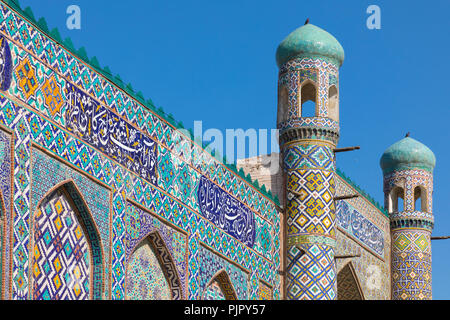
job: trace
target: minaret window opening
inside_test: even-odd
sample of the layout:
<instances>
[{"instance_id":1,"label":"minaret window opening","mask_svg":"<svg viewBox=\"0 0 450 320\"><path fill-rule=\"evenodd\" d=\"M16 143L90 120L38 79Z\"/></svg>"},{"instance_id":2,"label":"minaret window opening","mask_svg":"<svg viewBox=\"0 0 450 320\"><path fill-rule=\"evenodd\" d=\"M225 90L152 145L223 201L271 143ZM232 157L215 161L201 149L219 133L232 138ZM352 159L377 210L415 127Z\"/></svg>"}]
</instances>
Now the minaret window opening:
<instances>
[{"instance_id":1,"label":"minaret window opening","mask_svg":"<svg viewBox=\"0 0 450 320\"><path fill-rule=\"evenodd\" d=\"M400 212L404 211L404 189L400 187L396 186L391 191L389 197L389 201L388 206L389 212Z\"/></svg>"},{"instance_id":2,"label":"minaret window opening","mask_svg":"<svg viewBox=\"0 0 450 320\"><path fill-rule=\"evenodd\" d=\"M288 116L289 108L289 96L287 88L285 86L281 86L278 92L278 106L277 123L283 122L287 120Z\"/></svg>"},{"instance_id":3,"label":"minaret window opening","mask_svg":"<svg viewBox=\"0 0 450 320\"><path fill-rule=\"evenodd\" d=\"M418 211L427 212L427 211L426 190L422 187L418 186L414 188L414 211Z\"/></svg>"},{"instance_id":4,"label":"minaret window opening","mask_svg":"<svg viewBox=\"0 0 450 320\"><path fill-rule=\"evenodd\" d=\"M333 85L329 88L328 95L328 114L331 119L337 121L339 121L339 110L338 95L338 91L335 85Z\"/></svg>"},{"instance_id":5,"label":"minaret window opening","mask_svg":"<svg viewBox=\"0 0 450 320\"><path fill-rule=\"evenodd\" d=\"M314 84L310 82L307 82L302 85L301 90L301 117L315 117L317 116L316 107L316 100L317 92L316 88Z\"/></svg>"}]
</instances>

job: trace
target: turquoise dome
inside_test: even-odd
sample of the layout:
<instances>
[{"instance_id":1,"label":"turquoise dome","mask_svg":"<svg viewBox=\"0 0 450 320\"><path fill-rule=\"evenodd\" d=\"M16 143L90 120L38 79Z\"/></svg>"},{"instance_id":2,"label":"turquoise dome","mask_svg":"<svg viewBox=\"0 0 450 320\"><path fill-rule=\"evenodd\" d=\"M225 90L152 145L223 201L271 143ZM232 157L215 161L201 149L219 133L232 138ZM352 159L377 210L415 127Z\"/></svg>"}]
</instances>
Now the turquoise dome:
<instances>
[{"instance_id":1,"label":"turquoise dome","mask_svg":"<svg viewBox=\"0 0 450 320\"><path fill-rule=\"evenodd\" d=\"M384 174L386 174L396 170L417 169L423 169L432 173L435 166L436 160L434 153L426 146L413 138L407 137L392 145L384 152L380 160L380 165Z\"/></svg>"},{"instance_id":2,"label":"turquoise dome","mask_svg":"<svg viewBox=\"0 0 450 320\"><path fill-rule=\"evenodd\" d=\"M312 24L307 24L300 27L287 36L280 44L277 49L276 56L277 65L280 67L289 60L299 57L320 58L324 59L340 67L342 65L344 58L344 50L340 43L336 39L336 38L326 31Z\"/></svg>"}]
</instances>

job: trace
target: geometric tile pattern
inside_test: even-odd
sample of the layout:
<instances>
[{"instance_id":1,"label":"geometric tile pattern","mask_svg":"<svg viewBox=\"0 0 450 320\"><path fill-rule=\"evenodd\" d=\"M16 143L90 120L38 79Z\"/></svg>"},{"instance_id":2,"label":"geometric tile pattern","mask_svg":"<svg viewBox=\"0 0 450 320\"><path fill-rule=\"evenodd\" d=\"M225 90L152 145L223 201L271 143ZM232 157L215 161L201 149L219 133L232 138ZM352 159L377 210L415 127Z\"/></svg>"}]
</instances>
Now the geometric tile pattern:
<instances>
[{"instance_id":1,"label":"geometric tile pattern","mask_svg":"<svg viewBox=\"0 0 450 320\"><path fill-rule=\"evenodd\" d=\"M36 150L30 146L35 144L52 154L55 167L63 168L63 174L54 179L50 174L47 180L73 179L90 210L101 240L101 263L104 267L99 282L104 287L103 298L124 299L126 290L126 232L125 223L127 198L131 199L173 225L189 234L187 251L188 261L186 275L187 291L185 296L192 300L200 297L199 275L201 262L199 255L200 242L205 243L217 252L246 270L251 270L246 292L249 299L258 299L258 277L272 285L274 298L279 298L281 277L276 271L280 269L280 252L276 250L280 231L280 215L274 203L249 183L212 157L199 146L186 139L179 143L174 126L143 106L135 99L52 40L2 2L0 6L0 35L6 40L11 52L11 84L7 92L0 92L0 123L14 132L14 170L10 173L14 178L14 194L9 193L11 200L11 246L8 246L11 269L6 284L11 283L12 287L5 291L5 299L27 299L31 292L28 278L31 253L27 249L30 243L32 207L40 200L32 198L38 185L33 177L32 161ZM102 153L100 141L89 141L66 129L73 123L67 123L66 115L70 106L68 92L70 85L76 86L85 96L89 96L101 112L116 116L128 128L136 129L137 137L146 136L158 144L157 155L160 149L171 152L183 150L176 156L184 163L180 168L188 170L178 172L177 190L167 192L144 178L109 154ZM254 248L246 247L234 237L213 225L200 215L196 198L198 178L202 175L209 179L231 196L248 207L257 219ZM106 194L89 196L91 191L74 178L75 172L93 185L99 183L106 185ZM110 204L107 210L96 210L103 206L103 200ZM89 118L92 126L100 114L95 112L95 118ZM70 170L61 165L61 161L70 164ZM101 130L96 132L97 138L101 136Z\"/></svg>"},{"instance_id":2,"label":"geometric tile pattern","mask_svg":"<svg viewBox=\"0 0 450 320\"><path fill-rule=\"evenodd\" d=\"M290 236L299 235L305 233L322 234L334 236L335 211L334 196L334 173L330 171L316 170L299 170L297 171L289 171L288 176L287 189L288 187L287 224L288 232ZM288 192L291 190L297 193Z\"/></svg>"},{"instance_id":3,"label":"geometric tile pattern","mask_svg":"<svg viewBox=\"0 0 450 320\"><path fill-rule=\"evenodd\" d=\"M215 280L219 282L222 292L227 299L232 299L233 296L239 300L248 300L249 298L248 294L249 276L246 272L222 258L216 255L210 250L201 245L199 252L199 260L201 261L199 277L200 275L200 289L201 287L202 297L209 283Z\"/></svg>"},{"instance_id":4,"label":"geometric tile pattern","mask_svg":"<svg viewBox=\"0 0 450 320\"><path fill-rule=\"evenodd\" d=\"M318 113L314 120L316 123L310 126L317 125L317 121L324 123L328 123L327 127L331 125L338 129L338 123L328 118L328 87L336 83L329 84L331 74L338 79L338 70L336 66L321 59L301 58L297 58L289 61L279 68L279 89L283 86L287 86L289 94L289 107L287 120L276 125L281 130L289 128L297 127L298 121L305 120L300 117L301 113L300 106L301 101L300 96L300 92L301 84L305 79L309 79L317 84L318 92L316 102Z\"/></svg>"},{"instance_id":5,"label":"geometric tile pattern","mask_svg":"<svg viewBox=\"0 0 450 320\"><path fill-rule=\"evenodd\" d=\"M109 207L110 195L109 190L92 181L64 164L38 149L32 147L32 153L33 157L31 166L32 176L32 191L30 207L30 211L34 212L39 204L49 191L58 186L65 189L71 201L76 208L83 223L85 232L88 236L92 259L91 267L92 281L92 285L91 290L93 299L100 299L104 286L109 284L109 276L102 277L103 274L107 275L109 258L110 246L110 233L109 228L110 212ZM105 268L103 272L101 268Z\"/></svg>"},{"instance_id":6,"label":"geometric tile pattern","mask_svg":"<svg viewBox=\"0 0 450 320\"><path fill-rule=\"evenodd\" d=\"M350 263L355 277L359 282L363 298L367 300L389 300L391 297L391 240L389 218L378 208L364 196L361 196L356 198L336 201L336 241L335 254L341 256L350 256L360 254L360 256L347 258L336 259L336 268L338 276L341 271ZM346 180L339 175L336 175L336 196L360 193L357 189ZM366 227L372 225L374 230L379 230L383 237L382 241L375 232L369 233L373 229ZM353 219L351 214L355 215L355 225L352 225L351 220ZM383 251L378 250L380 243L383 243ZM341 211L347 206L349 208L348 212ZM373 243L369 236L371 233L374 238Z\"/></svg>"},{"instance_id":7,"label":"geometric tile pattern","mask_svg":"<svg viewBox=\"0 0 450 320\"><path fill-rule=\"evenodd\" d=\"M10 261L11 247L7 240L10 239L11 203L11 186L12 176L11 159L12 139L11 135L0 129L0 222L1 235L0 244L0 270L1 274L0 279L0 289L1 293L0 297L4 298L9 289L9 281L4 281L10 278L10 267L9 269Z\"/></svg>"},{"instance_id":8,"label":"geometric tile pattern","mask_svg":"<svg viewBox=\"0 0 450 320\"><path fill-rule=\"evenodd\" d=\"M260 282L259 289L259 300L272 300L272 292L271 288L264 283L262 282Z\"/></svg>"},{"instance_id":9,"label":"geometric tile pattern","mask_svg":"<svg viewBox=\"0 0 450 320\"><path fill-rule=\"evenodd\" d=\"M393 245L392 248L392 299L397 300L425 300L432 299L431 270L432 266L431 261L431 247L430 232L425 230L408 230L402 229L393 231L392 236Z\"/></svg>"},{"instance_id":10,"label":"geometric tile pattern","mask_svg":"<svg viewBox=\"0 0 450 320\"><path fill-rule=\"evenodd\" d=\"M337 276L337 288L338 300L364 300L362 291L361 291L359 282L354 271L351 263L348 263L345 267L340 270Z\"/></svg>"},{"instance_id":11,"label":"geometric tile pattern","mask_svg":"<svg viewBox=\"0 0 450 320\"><path fill-rule=\"evenodd\" d=\"M433 179L433 174L425 170L414 169L412 170L405 170L395 171L384 176L384 187L383 187L385 195L385 207L388 208L389 194L394 187L401 187L404 191L404 207L402 212L394 212L390 213L391 219L412 216L410 215L419 216L428 220L433 220L432 209ZM426 190L427 212L423 212L420 210L415 210L414 205L414 189L417 187L421 187Z\"/></svg>"},{"instance_id":12,"label":"geometric tile pattern","mask_svg":"<svg viewBox=\"0 0 450 320\"><path fill-rule=\"evenodd\" d=\"M187 263L186 249L187 243L187 239L184 234L175 230L147 212L139 208L131 203L127 203L127 214L125 219L126 235L126 260L131 262L130 257L135 247L142 245L143 241L150 241L154 252L159 261L160 266L166 276L170 291L170 296L174 299L181 299L185 296L186 288L186 271L185 267Z\"/></svg>"},{"instance_id":13,"label":"geometric tile pattern","mask_svg":"<svg viewBox=\"0 0 450 320\"><path fill-rule=\"evenodd\" d=\"M205 291L202 297L203 300L226 300L219 283L217 280L213 280L208 286L205 290Z\"/></svg>"},{"instance_id":14,"label":"geometric tile pattern","mask_svg":"<svg viewBox=\"0 0 450 320\"><path fill-rule=\"evenodd\" d=\"M300 246L292 246L288 249L287 258L288 271L287 280L287 299L292 300L334 300L336 297L336 275L334 257L334 249L328 246L315 244L311 245L304 244Z\"/></svg>"},{"instance_id":15,"label":"geometric tile pattern","mask_svg":"<svg viewBox=\"0 0 450 320\"><path fill-rule=\"evenodd\" d=\"M336 241L335 254L342 256L351 256L357 254L361 256L341 259L336 259L336 266L337 274L351 262L355 277L359 282L363 298L367 300L389 300L391 297L391 242L389 218L382 212L371 202L363 196L356 198L336 201ZM347 180L336 174L336 195L343 195L359 193ZM373 225L374 230L378 230L382 233L383 241L373 232L374 239L373 244L367 236L372 229L365 226ZM350 224L351 218L351 213L355 214L356 220L361 222L354 225ZM384 250L377 249L382 241ZM349 209L348 213L341 211L347 206ZM338 288L338 300L341 293ZM355 233L353 233L353 228L356 228Z\"/></svg>"},{"instance_id":16,"label":"geometric tile pattern","mask_svg":"<svg viewBox=\"0 0 450 320\"><path fill-rule=\"evenodd\" d=\"M91 259L87 240L83 230L83 226L79 223L77 215L72 208L67 196L63 191L57 190L41 203L34 217L34 240L32 266L33 279L32 300L85 300L90 298L90 280L91 274L90 269Z\"/></svg>"},{"instance_id":17,"label":"geometric tile pattern","mask_svg":"<svg viewBox=\"0 0 450 320\"><path fill-rule=\"evenodd\" d=\"M86 171L97 179L111 186L115 190L112 203L113 212L116 217L112 226L114 235L121 235L121 238L113 238L112 273L112 294L114 299L123 299L122 293L126 291L124 278L126 262L124 253L125 249L125 217L126 200L122 196L123 192L127 192L130 198L170 222L186 231L199 236L200 240L245 268L252 269L252 279L260 277L266 281L275 283L274 297L279 297L279 281L279 276L275 274L275 266L280 264L279 253L274 252L275 265L259 256L257 252L250 250L228 235L213 227L181 203L176 201L149 184L144 183L144 180L135 177L115 166L113 162L98 155L86 145L74 139L69 135L65 136L61 150L54 138L47 139L40 129L34 133L33 124L38 121L36 128L47 127L52 136L60 137L61 131L52 125L42 126L38 117L32 114L26 114L31 125L31 135L36 142L45 146L58 156L73 163L80 170ZM198 279L199 266L198 255L198 246L196 240L190 237L188 250L189 262L189 299L195 299L200 295ZM251 282L249 298L256 299L258 290L257 282ZM0 97L0 105L6 105L18 108L16 104L8 104L8 100ZM77 184L90 179L76 179ZM277 221L278 217L272 214L271 220ZM23 288L26 288L26 278L21 278L24 282ZM86 155L86 160L82 159L81 154ZM109 199L105 197L94 197L98 199ZM52 158L56 165L58 160ZM20 282L13 283L19 287ZM0 121L5 121L0 115ZM19 299L19 293L14 297ZM279 229L279 222L275 225ZM35 155L40 154L34 150ZM21 224L20 219L16 224Z\"/></svg>"},{"instance_id":18,"label":"geometric tile pattern","mask_svg":"<svg viewBox=\"0 0 450 320\"><path fill-rule=\"evenodd\" d=\"M291 170L306 169L310 168L328 170L332 170L334 165L334 155L332 150L327 146L307 144L302 145L300 144L288 149L285 155L284 160L285 170Z\"/></svg>"},{"instance_id":19,"label":"geometric tile pattern","mask_svg":"<svg viewBox=\"0 0 450 320\"><path fill-rule=\"evenodd\" d=\"M433 177L432 173L419 169L414 169L410 170L397 170L384 176L385 207L389 207L391 190L395 187L400 187L403 191L404 203L404 207L402 211L394 212L390 212L391 226L392 230L391 234L392 244L391 258L392 268L392 299L397 300L425 300L432 299L432 295L431 268L432 264L431 247L431 234L434 220L432 210ZM415 187L421 187L425 192L426 206L426 212L421 211L422 208L414 208L415 197L414 193Z\"/></svg>"},{"instance_id":20,"label":"geometric tile pattern","mask_svg":"<svg viewBox=\"0 0 450 320\"><path fill-rule=\"evenodd\" d=\"M289 135L288 142L281 146L283 154L283 168L286 174L287 216L286 220L287 234L287 299L336 299L336 277L334 257L335 225L335 161L334 150L338 135L333 137L334 132L339 132L339 123L329 118L328 105L328 92L331 76L338 77L338 70L337 66L322 59L310 58L294 58L283 64L279 71L279 90L285 87L288 93L288 114L281 118L287 119L277 124L281 136ZM315 118L302 117L302 86L307 82L312 83L317 91L314 101L316 106ZM298 135L295 139L291 131ZM323 129L324 134L316 129Z\"/></svg>"},{"instance_id":21,"label":"geometric tile pattern","mask_svg":"<svg viewBox=\"0 0 450 320\"><path fill-rule=\"evenodd\" d=\"M145 240L140 243L133 253L129 261L127 269L127 287L126 300L171 300L171 294L169 285L165 277L155 253L149 240Z\"/></svg>"},{"instance_id":22,"label":"geometric tile pattern","mask_svg":"<svg viewBox=\"0 0 450 320\"><path fill-rule=\"evenodd\" d=\"M287 264L287 299L336 299L336 279L333 244L329 241L335 238L335 211L334 196L335 192L334 171L334 155L330 146L320 145L315 145L316 142L305 141L294 145L289 145L284 148L284 161L287 172L287 239L288 243Z\"/></svg>"}]
</instances>

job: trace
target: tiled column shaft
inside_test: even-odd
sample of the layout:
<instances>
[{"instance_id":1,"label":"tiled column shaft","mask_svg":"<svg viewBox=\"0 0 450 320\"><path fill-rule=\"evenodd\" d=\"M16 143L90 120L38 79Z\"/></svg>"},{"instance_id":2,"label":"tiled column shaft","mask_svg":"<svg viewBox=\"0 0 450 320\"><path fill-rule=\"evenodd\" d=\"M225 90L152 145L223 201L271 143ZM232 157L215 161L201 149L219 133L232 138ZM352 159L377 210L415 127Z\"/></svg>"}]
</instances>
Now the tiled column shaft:
<instances>
[{"instance_id":1,"label":"tiled column shaft","mask_svg":"<svg viewBox=\"0 0 450 320\"><path fill-rule=\"evenodd\" d=\"M325 141L309 140L301 140L284 146L284 167L287 177L287 299L292 300L304 299L325 300L332 300L336 298L336 272L334 258L335 234L335 206L334 202L335 188L335 166L333 149L334 145Z\"/></svg>"}]
</instances>

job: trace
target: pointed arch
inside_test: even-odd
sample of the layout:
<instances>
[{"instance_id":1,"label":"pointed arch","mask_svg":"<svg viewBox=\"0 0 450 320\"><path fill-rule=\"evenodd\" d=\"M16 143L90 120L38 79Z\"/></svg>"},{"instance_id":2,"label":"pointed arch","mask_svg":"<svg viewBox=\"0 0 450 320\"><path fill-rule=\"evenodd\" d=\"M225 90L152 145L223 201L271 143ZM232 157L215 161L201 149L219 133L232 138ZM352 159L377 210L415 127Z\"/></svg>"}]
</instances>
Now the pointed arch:
<instances>
[{"instance_id":1,"label":"pointed arch","mask_svg":"<svg viewBox=\"0 0 450 320\"><path fill-rule=\"evenodd\" d=\"M204 299L206 294L209 287L216 285L220 288L221 292L226 300L237 300L237 295L233 285L229 276L225 269L221 269L214 275L205 287L203 292L202 295L202 299Z\"/></svg>"},{"instance_id":2,"label":"pointed arch","mask_svg":"<svg viewBox=\"0 0 450 320\"><path fill-rule=\"evenodd\" d=\"M30 265L30 299L101 299L103 291L103 253L100 235L88 206L76 184L71 178L56 185L47 192L38 203L32 218Z\"/></svg>"},{"instance_id":3,"label":"pointed arch","mask_svg":"<svg viewBox=\"0 0 450 320\"><path fill-rule=\"evenodd\" d=\"M128 285L129 283L131 274L128 273L128 267L133 258L133 254L146 242L147 242L157 259L163 273L165 279L169 287L170 295L171 299L176 300L182 300L184 297L182 287L181 279L177 270L172 256L160 233L156 229L148 234L133 248L132 253L129 258L127 262L127 268L126 281ZM129 289L127 284L127 291Z\"/></svg>"},{"instance_id":4,"label":"pointed arch","mask_svg":"<svg viewBox=\"0 0 450 320\"><path fill-rule=\"evenodd\" d=\"M301 85L300 93L301 97L300 101L301 111L301 117L316 117L318 114L318 103L317 94L318 92L316 84L310 80L305 80ZM306 102L311 101L311 104Z\"/></svg>"},{"instance_id":5,"label":"pointed arch","mask_svg":"<svg viewBox=\"0 0 450 320\"><path fill-rule=\"evenodd\" d=\"M337 276L337 290L338 300L364 300L364 296L363 291L353 266L352 262L349 262L340 270Z\"/></svg>"},{"instance_id":6,"label":"pointed arch","mask_svg":"<svg viewBox=\"0 0 450 320\"><path fill-rule=\"evenodd\" d=\"M402 187L398 186L394 186L391 190L389 194L388 203L388 211L391 212L400 212L404 210L404 190Z\"/></svg>"},{"instance_id":7,"label":"pointed arch","mask_svg":"<svg viewBox=\"0 0 450 320\"><path fill-rule=\"evenodd\" d=\"M428 205L427 207L428 200L426 188L420 185L414 188L414 211L417 211L428 212Z\"/></svg>"}]
</instances>

